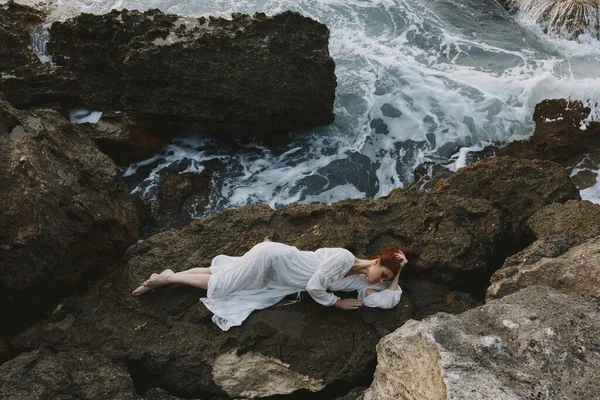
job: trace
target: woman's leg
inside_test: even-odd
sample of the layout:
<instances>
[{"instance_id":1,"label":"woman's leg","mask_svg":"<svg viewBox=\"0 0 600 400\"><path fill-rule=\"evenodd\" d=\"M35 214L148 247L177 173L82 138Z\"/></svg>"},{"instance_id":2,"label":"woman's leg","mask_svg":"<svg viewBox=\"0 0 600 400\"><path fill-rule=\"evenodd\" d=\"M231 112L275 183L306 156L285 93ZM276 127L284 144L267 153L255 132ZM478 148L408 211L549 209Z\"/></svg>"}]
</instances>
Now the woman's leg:
<instances>
[{"instance_id":1,"label":"woman's leg","mask_svg":"<svg viewBox=\"0 0 600 400\"><path fill-rule=\"evenodd\" d=\"M199 273L173 273L171 274L150 276L150 279L144 282L143 286L147 288L151 288L175 284L183 284L207 290L208 288L208 283L211 277L211 274Z\"/></svg>"},{"instance_id":2,"label":"woman's leg","mask_svg":"<svg viewBox=\"0 0 600 400\"><path fill-rule=\"evenodd\" d=\"M209 268L194 268L176 273L174 273L171 269L167 269L160 274L152 274L150 278L132 292L133 295L138 296L151 290L155 287L177 283L188 284L188 285L207 289L208 281L210 278L211 273ZM199 280L190 279L186 279L185 276L190 277L199 276L197 277L207 277ZM163 278L177 276L178 275L178 278L169 279L168 281Z\"/></svg>"},{"instance_id":3,"label":"woman's leg","mask_svg":"<svg viewBox=\"0 0 600 400\"><path fill-rule=\"evenodd\" d=\"M210 268L196 267L197 268L193 268L186 270L175 273L177 274L211 274Z\"/></svg>"}]
</instances>

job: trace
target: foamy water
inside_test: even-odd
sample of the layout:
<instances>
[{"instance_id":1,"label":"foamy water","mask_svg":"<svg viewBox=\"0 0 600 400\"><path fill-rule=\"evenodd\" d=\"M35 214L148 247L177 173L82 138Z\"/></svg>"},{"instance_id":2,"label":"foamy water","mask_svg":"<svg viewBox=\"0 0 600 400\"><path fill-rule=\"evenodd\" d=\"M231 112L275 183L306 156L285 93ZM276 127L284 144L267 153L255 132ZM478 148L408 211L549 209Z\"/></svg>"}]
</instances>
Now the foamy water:
<instances>
[{"instance_id":1,"label":"foamy water","mask_svg":"<svg viewBox=\"0 0 600 400\"><path fill-rule=\"evenodd\" d=\"M264 203L276 207L296 201L330 203L344 198L384 196L394 189L411 183L415 167L426 161L450 163L449 168L456 169L466 164L467 154L489 143L503 143L528 137L533 131L532 116L535 105L543 99L568 97L588 101L591 106L600 101L600 43L590 35L583 35L578 43L546 35L533 21L511 16L493 0L460 0L444 1L412 0L325 0L313 1L271 0L253 1L161 0L149 1L59 0L53 2L50 20L62 20L82 12L102 13L121 8L144 10L151 8L189 16L215 15L229 17L233 12L252 13L259 11L271 15L287 10L297 11L327 25L331 31L330 52L335 61L338 81L334 111L337 117L332 125L299 132L286 149L276 151L256 146L226 151L220 143L197 136L180 137L152 159L125 168L124 177L142 182L134 191L151 199L162 176L173 172L214 170L210 205L207 213L247 204ZM585 195L595 201L600 201L600 189L590 190Z\"/></svg>"}]
</instances>

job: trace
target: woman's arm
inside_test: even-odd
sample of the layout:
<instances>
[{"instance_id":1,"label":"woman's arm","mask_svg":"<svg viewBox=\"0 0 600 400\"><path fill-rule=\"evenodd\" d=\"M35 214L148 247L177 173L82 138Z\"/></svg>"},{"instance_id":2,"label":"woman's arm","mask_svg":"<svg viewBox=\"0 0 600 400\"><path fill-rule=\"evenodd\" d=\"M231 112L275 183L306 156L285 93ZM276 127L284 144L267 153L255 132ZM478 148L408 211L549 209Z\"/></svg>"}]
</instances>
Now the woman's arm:
<instances>
[{"instance_id":1,"label":"woman's arm","mask_svg":"<svg viewBox=\"0 0 600 400\"><path fill-rule=\"evenodd\" d=\"M376 289L368 288L364 291L365 305L371 307L383 308L387 309L395 307L400 301L402 291L399 286L399 279L402 269L408 262L405 256L402 252L398 252L396 255L401 261L401 266L398 272L390 282L389 286L387 288L380 291Z\"/></svg>"},{"instance_id":2,"label":"woman's arm","mask_svg":"<svg viewBox=\"0 0 600 400\"><path fill-rule=\"evenodd\" d=\"M332 293L327 291L330 284L333 279L339 279L340 276L351 267L355 259L354 255L347 250L339 248L340 249L326 249L329 253L321 262L314 274L309 280L307 284L306 289L310 296L317 302L325 306L335 306L339 308L347 310L357 308L363 305L363 301L358 299L341 299Z\"/></svg>"}]
</instances>

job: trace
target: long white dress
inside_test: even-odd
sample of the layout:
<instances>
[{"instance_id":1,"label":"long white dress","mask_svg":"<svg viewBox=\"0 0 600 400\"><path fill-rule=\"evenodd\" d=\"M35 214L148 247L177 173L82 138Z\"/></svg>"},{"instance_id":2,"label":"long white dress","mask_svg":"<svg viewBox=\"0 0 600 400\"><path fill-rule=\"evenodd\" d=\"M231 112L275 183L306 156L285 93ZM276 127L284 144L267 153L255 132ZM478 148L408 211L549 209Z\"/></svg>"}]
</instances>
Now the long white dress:
<instances>
[{"instance_id":1,"label":"long white dress","mask_svg":"<svg viewBox=\"0 0 600 400\"><path fill-rule=\"evenodd\" d=\"M286 295L307 291L314 300L325 306L332 306L340 298L328 291L359 291L358 299L364 299L367 307L392 308L399 303L402 291L399 287L395 290L388 290L389 283L369 284L365 275L344 276L354 264L355 256L344 248L324 248L313 251L301 251L294 247L280 243L267 241L256 245L241 257L217 256L212 260L210 270L212 274L208 286L207 297L200 299L213 314L212 320L224 331L242 324L252 311L266 308L280 302ZM365 291L371 288L379 291L365 297Z\"/></svg>"}]
</instances>

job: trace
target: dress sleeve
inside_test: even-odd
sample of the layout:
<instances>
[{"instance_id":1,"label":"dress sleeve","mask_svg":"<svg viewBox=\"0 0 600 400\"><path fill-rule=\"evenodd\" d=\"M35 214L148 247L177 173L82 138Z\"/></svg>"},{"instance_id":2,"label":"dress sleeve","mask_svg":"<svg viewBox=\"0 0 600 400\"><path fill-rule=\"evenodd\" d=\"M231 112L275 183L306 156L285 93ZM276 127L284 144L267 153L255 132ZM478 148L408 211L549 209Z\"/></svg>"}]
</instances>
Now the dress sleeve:
<instances>
[{"instance_id":1,"label":"dress sleeve","mask_svg":"<svg viewBox=\"0 0 600 400\"><path fill-rule=\"evenodd\" d=\"M330 306L334 305L339 298L332 293L327 292L327 288L329 285L330 280L322 271L318 270L312 275L307 285L306 289L310 296L317 302L325 306Z\"/></svg>"},{"instance_id":2,"label":"dress sleeve","mask_svg":"<svg viewBox=\"0 0 600 400\"><path fill-rule=\"evenodd\" d=\"M389 282L383 284L373 285L360 289L358 299L364 299L364 305L369 307L376 308L390 309L396 307L401 298L402 291L400 287L395 290L388 290ZM367 289L374 289L378 292L365 296Z\"/></svg>"},{"instance_id":3,"label":"dress sleeve","mask_svg":"<svg viewBox=\"0 0 600 400\"><path fill-rule=\"evenodd\" d=\"M325 306L333 306L339 298L332 293L327 292L327 288L334 279L340 279L351 267L355 259L351 252L345 249L328 249L327 256L323 258L320 264L315 272L309 280L307 284L306 289L310 296L317 302Z\"/></svg>"}]
</instances>

